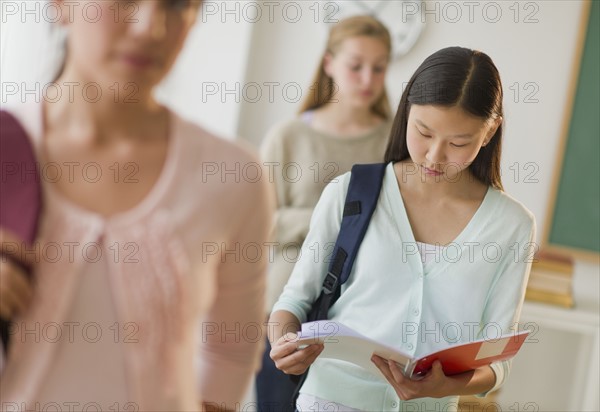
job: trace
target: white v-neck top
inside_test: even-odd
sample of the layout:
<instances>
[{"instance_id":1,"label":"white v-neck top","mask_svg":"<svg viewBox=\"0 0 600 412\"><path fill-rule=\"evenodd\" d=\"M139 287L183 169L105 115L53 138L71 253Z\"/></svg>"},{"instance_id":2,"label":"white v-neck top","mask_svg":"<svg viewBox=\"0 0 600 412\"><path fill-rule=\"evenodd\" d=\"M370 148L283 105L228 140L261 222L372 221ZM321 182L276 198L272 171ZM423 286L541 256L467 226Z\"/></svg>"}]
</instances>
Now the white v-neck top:
<instances>
[{"instance_id":1,"label":"white v-neck top","mask_svg":"<svg viewBox=\"0 0 600 412\"><path fill-rule=\"evenodd\" d=\"M425 266L433 261L439 263L443 259L444 247L438 244L430 244L417 241L416 240L416 244L422 264Z\"/></svg>"},{"instance_id":2,"label":"white v-neck top","mask_svg":"<svg viewBox=\"0 0 600 412\"><path fill-rule=\"evenodd\" d=\"M474 216L454 241L440 249L440 259L431 259L423 264L405 209L392 163L386 169L380 198L354 264L350 279L342 286L342 295L330 311L330 318L340 322L371 338L414 355L422 355L452 344L466 342L484 337L493 338L509 332L519 318L530 266L529 259L535 235L535 218L522 204L503 192L490 187ZM350 174L346 173L327 186L314 212L301 257L296 265L289 281L273 310L285 310L291 312L302 322L306 321L306 314L319 293L340 226ZM329 359L318 359L311 368L301 392L361 410L434 410L455 410L459 397L437 399L424 398L412 401L401 401L393 389L384 379L350 363ZM495 389L503 383L509 370L509 361L491 365L497 377Z\"/></svg>"}]
</instances>

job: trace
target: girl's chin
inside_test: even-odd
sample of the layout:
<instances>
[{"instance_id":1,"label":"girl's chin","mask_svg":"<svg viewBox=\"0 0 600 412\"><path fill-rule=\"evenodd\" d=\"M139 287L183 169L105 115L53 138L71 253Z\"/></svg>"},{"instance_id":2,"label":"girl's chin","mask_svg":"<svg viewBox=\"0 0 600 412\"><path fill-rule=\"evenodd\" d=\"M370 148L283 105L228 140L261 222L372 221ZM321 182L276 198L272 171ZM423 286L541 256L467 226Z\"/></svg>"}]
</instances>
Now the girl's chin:
<instances>
[{"instance_id":1,"label":"girl's chin","mask_svg":"<svg viewBox=\"0 0 600 412\"><path fill-rule=\"evenodd\" d=\"M149 72L131 70L123 67L119 67L113 71L113 75L111 78L111 84L119 84L121 89L127 87L131 90L143 91L143 89L152 90L155 86L159 84L162 78L159 73L147 71ZM133 91L132 94L136 94Z\"/></svg>"},{"instance_id":2,"label":"girl's chin","mask_svg":"<svg viewBox=\"0 0 600 412\"><path fill-rule=\"evenodd\" d=\"M357 98L353 99L353 106L355 109L362 110L370 110L373 104L372 100L368 99L360 98Z\"/></svg>"}]
</instances>

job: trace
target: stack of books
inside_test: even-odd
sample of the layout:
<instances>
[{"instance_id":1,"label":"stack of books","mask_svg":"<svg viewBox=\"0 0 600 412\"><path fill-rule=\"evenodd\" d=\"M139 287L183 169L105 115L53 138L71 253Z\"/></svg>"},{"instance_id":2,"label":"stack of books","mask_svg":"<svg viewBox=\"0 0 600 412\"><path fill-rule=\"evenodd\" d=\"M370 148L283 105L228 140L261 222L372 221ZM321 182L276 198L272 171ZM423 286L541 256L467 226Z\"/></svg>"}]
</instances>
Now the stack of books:
<instances>
[{"instance_id":1,"label":"stack of books","mask_svg":"<svg viewBox=\"0 0 600 412\"><path fill-rule=\"evenodd\" d=\"M573 258L567 255L545 250L540 250L535 256L530 275L526 292L526 299L528 300L552 304L569 308L574 306L572 279L573 281L574 263Z\"/></svg>"}]
</instances>

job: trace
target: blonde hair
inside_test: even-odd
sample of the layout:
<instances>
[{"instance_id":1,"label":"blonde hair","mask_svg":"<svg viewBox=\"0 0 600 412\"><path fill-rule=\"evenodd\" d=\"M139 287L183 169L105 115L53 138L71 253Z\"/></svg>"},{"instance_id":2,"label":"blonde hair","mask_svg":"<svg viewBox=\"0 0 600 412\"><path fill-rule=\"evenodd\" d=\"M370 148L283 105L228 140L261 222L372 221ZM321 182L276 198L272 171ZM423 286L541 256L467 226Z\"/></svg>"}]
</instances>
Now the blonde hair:
<instances>
[{"instance_id":1,"label":"blonde hair","mask_svg":"<svg viewBox=\"0 0 600 412\"><path fill-rule=\"evenodd\" d=\"M342 20L333 27L330 32L325 52L321 58L319 66L311 84L314 85L302 103L299 113L301 113L321 107L330 102L334 93L334 82L332 78L326 74L324 67L325 57L328 54L335 55L343 42L349 38L361 36L371 37L380 40L388 50L388 54L391 54L392 42L390 34L387 28L380 21L370 16L362 15L352 17ZM371 112L387 120L390 116L391 110L389 100L385 88L383 92L371 108Z\"/></svg>"}]
</instances>

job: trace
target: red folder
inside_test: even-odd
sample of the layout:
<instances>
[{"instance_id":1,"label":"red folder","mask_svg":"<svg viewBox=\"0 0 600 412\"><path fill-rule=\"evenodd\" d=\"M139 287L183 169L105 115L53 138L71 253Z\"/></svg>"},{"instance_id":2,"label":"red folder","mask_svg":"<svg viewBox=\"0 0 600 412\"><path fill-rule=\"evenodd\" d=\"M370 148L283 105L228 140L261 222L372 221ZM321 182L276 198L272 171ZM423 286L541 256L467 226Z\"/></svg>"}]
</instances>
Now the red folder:
<instances>
[{"instance_id":1,"label":"red folder","mask_svg":"<svg viewBox=\"0 0 600 412\"><path fill-rule=\"evenodd\" d=\"M370 359L373 354L398 364L406 376L415 379L419 379L429 371L434 361L439 360L446 375L452 375L461 373L496 362L513 358L526 340L529 331L514 332L501 336L488 336L482 339L465 343L461 343L418 357L414 357L397 348L386 345L371 339L336 321L326 320L302 324L302 329L298 336L296 343L299 349L303 349L307 345L318 343L324 343L325 347L319 358L329 358L342 360L356 364L375 374L381 373Z\"/></svg>"}]
</instances>

